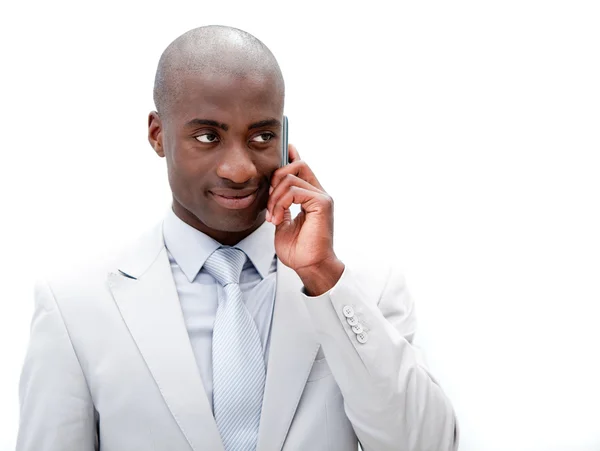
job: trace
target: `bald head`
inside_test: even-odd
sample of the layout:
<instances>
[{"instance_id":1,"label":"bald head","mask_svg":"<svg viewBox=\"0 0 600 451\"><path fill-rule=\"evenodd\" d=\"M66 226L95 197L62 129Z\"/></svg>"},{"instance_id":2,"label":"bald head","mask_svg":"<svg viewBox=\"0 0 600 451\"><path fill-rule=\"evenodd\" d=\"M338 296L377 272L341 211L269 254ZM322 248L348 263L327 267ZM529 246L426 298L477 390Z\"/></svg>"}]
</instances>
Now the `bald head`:
<instances>
[{"instance_id":1,"label":"bald head","mask_svg":"<svg viewBox=\"0 0 600 451\"><path fill-rule=\"evenodd\" d=\"M168 111L173 102L182 94L183 78L193 75L248 77L268 77L276 86L282 97L284 96L284 83L282 73L274 56L268 48L259 40L247 32L232 27L211 25L193 29L185 33L173 41L165 50L160 58L156 74L154 88L154 100L157 110L160 115Z\"/></svg>"}]
</instances>

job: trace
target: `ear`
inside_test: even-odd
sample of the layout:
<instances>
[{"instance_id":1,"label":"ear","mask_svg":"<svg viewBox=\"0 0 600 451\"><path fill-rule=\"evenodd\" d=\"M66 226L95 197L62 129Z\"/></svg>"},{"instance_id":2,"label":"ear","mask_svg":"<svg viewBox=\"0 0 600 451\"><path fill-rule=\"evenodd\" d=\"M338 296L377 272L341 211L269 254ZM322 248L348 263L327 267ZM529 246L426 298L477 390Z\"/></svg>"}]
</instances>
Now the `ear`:
<instances>
[{"instance_id":1,"label":"ear","mask_svg":"<svg viewBox=\"0 0 600 451\"><path fill-rule=\"evenodd\" d=\"M157 154L161 157L165 157L163 144L162 139L162 134L163 130L162 123L157 111L153 111L149 113L148 122L148 138L149 142Z\"/></svg>"}]
</instances>

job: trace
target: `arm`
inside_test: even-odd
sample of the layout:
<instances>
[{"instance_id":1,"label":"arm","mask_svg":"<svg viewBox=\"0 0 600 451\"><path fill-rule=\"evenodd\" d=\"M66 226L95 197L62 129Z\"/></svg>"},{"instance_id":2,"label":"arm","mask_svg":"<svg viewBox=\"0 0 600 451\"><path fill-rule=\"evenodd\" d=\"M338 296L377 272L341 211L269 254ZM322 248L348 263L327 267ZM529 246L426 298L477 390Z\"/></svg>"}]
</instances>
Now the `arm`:
<instances>
[{"instance_id":1,"label":"arm","mask_svg":"<svg viewBox=\"0 0 600 451\"><path fill-rule=\"evenodd\" d=\"M412 301L406 290L403 277L393 270L388 273L383 291L376 292L366 285L364 275L345 266L342 276L332 289L318 296L304 296L328 363L344 398L346 413L365 451L399 450L414 451L449 451L458 449L458 428L456 418L450 402L424 365L418 350L411 344L415 331L415 315ZM345 306L352 307L358 320L368 335L366 343L360 343L342 311Z\"/></svg>"},{"instance_id":2,"label":"arm","mask_svg":"<svg viewBox=\"0 0 600 451\"><path fill-rule=\"evenodd\" d=\"M83 373L58 306L48 284L39 282L35 288L35 308L32 322L30 339L26 356L21 375L19 390L20 406L20 423L16 451L87 451L97 449L95 414L91 396Z\"/></svg>"},{"instance_id":3,"label":"arm","mask_svg":"<svg viewBox=\"0 0 600 451\"><path fill-rule=\"evenodd\" d=\"M390 272L384 284L365 277L365 273L354 272L337 258L333 249L333 199L325 191L310 168L300 157L294 146L289 144L290 164L276 170L271 179L270 197L267 206L266 220L276 225L275 242L276 252L282 263L296 271L303 283L307 295L305 300L333 375L344 397L346 413L365 451L401 450L406 451L443 451L456 450L458 445L458 431L452 406L438 385L425 368L415 347L411 344L415 328L415 317L412 302L406 291L402 277ZM351 306L369 336L361 343L344 316L344 306ZM301 204L301 212L293 219L289 209L292 204Z\"/></svg>"}]
</instances>

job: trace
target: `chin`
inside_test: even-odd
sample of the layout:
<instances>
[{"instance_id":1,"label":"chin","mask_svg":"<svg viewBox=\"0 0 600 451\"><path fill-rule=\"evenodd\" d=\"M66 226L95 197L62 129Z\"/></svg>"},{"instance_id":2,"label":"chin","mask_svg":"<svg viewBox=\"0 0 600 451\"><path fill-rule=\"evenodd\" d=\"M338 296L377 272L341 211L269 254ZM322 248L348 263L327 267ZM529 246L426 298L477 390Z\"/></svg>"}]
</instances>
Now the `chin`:
<instances>
[{"instance_id":1,"label":"chin","mask_svg":"<svg viewBox=\"0 0 600 451\"><path fill-rule=\"evenodd\" d=\"M226 232L243 232L255 226L260 216L260 212L254 212L242 214L241 212L236 214L223 214L215 224L210 224L209 226L214 229Z\"/></svg>"}]
</instances>

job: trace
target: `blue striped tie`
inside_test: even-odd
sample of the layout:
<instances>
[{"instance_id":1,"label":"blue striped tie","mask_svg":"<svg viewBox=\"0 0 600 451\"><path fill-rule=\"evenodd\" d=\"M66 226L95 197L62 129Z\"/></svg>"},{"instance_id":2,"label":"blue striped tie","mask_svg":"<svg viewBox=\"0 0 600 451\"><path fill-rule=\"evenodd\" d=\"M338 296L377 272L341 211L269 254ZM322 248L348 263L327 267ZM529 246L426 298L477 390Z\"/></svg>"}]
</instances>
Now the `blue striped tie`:
<instances>
[{"instance_id":1,"label":"blue striped tie","mask_svg":"<svg viewBox=\"0 0 600 451\"><path fill-rule=\"evenodd\" d=\"M213 402L214 416L226 451L252 451L256 449L265 382L265 368L262 345L256 325L245 305L239 283L240 274L247 257L243 251L230 247L220 247L205 261L204 268L224 287L219 295L218 306L213 333L212 353L213 367Z\"/></svg>"}]
</instances>

